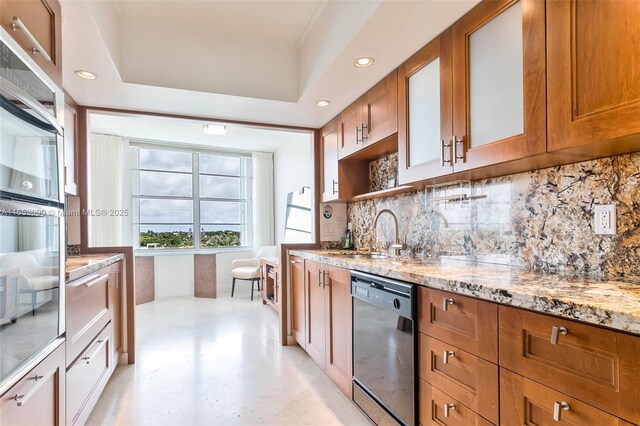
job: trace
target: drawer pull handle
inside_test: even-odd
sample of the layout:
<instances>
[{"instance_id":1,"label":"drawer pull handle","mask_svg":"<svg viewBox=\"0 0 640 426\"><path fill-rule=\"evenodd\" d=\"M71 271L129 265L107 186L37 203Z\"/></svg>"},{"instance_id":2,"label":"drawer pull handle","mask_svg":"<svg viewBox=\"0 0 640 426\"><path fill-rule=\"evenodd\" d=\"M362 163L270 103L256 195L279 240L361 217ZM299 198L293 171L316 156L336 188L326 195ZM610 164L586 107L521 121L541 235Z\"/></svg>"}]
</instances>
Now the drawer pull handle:
<instances>
[{"instance_id":1,"label":"drawer pull handle","mask_svg":"<svg viewBox=\"0 0 640 426\"><path fill-rule=\"evenodd\" d=\"M444 364L448 364L449 362L449 357L455 357L455 352L453 351L449 351L445 350L443 353L443 360Z\"/></svg>"},{"instance_id":2,"label":"drawer pull handle","mask_svg":"<svg viewBox=\"0 0 640 426\"><path fill-rule=\"evenodd\" d=\"M559 340L559 336L560 334L565 335L569 334L567 328L563 327L552 326L552 330L550 342L553 345L557 345Z\"/></svg>"},{"instance_id":3,"label":"drawer pull handle","mask_svg":"<svg viewBox=\"0 0 640 426\"><path fill-rule=\"evenodd\" d=\"M11 24L11 28L13 31L22 30L25 35L29 40L33 46L31 50L33 54L39 53L47 62L52 62L52 60L48 53L46 52L32 33L28 29L19 17L14 16Z\"/></svg>"},{"instance_id":4,"label":"drawer pull handle","mask_svg":"<svg viewBox=\"0 0 640 426\"><path fill-rule=\"evenodd\" d=\"M453 305L455 303L453 299L449 298L443 298L442 307L443 311L448 311L449 305Z\"/></svg>"},{"instance_id":5,"label":"drawer pull handle","mask_svg":"<svg viewBox=\"0 0 640 426\"><path fill-rule=\"evenodd\" d=\"M554 408L553 419L558 422L561 420L561 412L562 410L567 411L569 411L570 407L568 403L563 401L561 402L556 401L555 403L554 401Z\"/></svg>"},{"instance_id":6,"label":"drawer pull handle","mask_svg":"<svg viewBox=\"0 0 640 426\"><path fill-rule=\"evenodd\" d=\"M103 345L105 341L104 339L100 339L102 340L97 340L96 343L98 346L96 350L90 355L85 356L80 359L85 360L86 364L90 364L91 360L100 352Z\"/></svg>"},{"instance_id":7,"label":"drawer pull handle","mask_svg":"<svg viewBox=\"0 0 640 426\"><path fill-rule=\"evenodd\" d=\"M38 381L44 378L45 377L41 375L37 375L37 374L32 378L36 381Z\"/></svg>"},{"instance_id":8,"label":"drawer pull handle","mask_svg":"<svg viewBox=\"0 0 640 426\"><path fill-rule=\"evenodd\" d=\"M302 263L302 260L292 260L289 262L293 265Z\"/></svg>"},{"instance_id":9,"label":"drawer pull handle","mask_svg":"<svg viewBox=\"0 0 640 426\"><path fill-rule=\"evenodd\" d=\"M445 403L443 409L444 407L444 415L445 417L449 417L450 413L451 410L455 410L456 407L455 404L451 403Z\"/></svg>"}]
</instances>

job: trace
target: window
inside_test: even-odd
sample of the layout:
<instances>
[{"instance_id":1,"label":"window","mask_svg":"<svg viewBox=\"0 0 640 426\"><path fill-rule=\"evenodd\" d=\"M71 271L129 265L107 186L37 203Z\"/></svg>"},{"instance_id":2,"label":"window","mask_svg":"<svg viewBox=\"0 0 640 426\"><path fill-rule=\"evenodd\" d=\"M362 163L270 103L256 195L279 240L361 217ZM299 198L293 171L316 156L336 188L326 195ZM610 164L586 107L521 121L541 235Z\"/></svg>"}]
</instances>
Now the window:
<instances>
[{"instance_id":1,"label":"window","mask_svg":"<svg viewBox=\"0 0 640 426\"><path fill-rule=\"evenodd\" d=\"M171 150L165 148L132 143L131 151L134 242L139 249L201 249L221 247L238 247L251 245L251 158L245 155L200 151Z\"/></svg>"}]
</instances>

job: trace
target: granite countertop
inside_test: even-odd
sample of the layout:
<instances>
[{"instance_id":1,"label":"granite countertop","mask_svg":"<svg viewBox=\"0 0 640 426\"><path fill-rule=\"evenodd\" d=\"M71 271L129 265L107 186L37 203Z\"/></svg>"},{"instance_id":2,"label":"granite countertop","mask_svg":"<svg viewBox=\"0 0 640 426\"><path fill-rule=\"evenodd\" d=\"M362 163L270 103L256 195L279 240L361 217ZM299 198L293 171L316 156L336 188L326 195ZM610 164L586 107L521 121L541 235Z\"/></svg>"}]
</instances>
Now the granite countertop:
<instances>
[{"instance_id":1,"label":"granite countertop","mask_svg":"<svg viewBox=\"0 0 640 426\"><path fill-rule=\"evenodd\" d=\"M537 273L514 267L458 260L439 260L427 261L416 259L353 259L335 255L336 251L318 250L292 250L291 253L307 259L322 262L327 264L382 276L504 304L568 318L633 333L640 334L640 278L631 278L623 280L602 280L580 277L566 277L561 275Z\"/></svg>"},{"instance_id":2,"label":"granite countertop","mask_svg":"<svg viewBox=\"0 0 640 426\"><path fill-rule=\"evenodd\" d=\"M118 253L112 254L106 253L104 254L96 254L86 255L68 256L66 262L66 281L69 282L87 275L121 260L125 257L122 253Z\"/></svg>"}]
</instances>

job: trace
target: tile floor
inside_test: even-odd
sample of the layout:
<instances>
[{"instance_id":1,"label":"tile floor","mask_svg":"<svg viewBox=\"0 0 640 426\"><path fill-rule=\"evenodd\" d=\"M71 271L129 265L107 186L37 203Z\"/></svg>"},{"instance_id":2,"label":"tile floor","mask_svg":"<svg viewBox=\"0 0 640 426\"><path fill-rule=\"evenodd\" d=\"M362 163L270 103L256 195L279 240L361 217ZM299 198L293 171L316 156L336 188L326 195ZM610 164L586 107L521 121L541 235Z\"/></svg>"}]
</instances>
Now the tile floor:
<instances>
[{"instance_id":1,"label":"tile floor","mask_svg":"<svg viewBox=\"0 0 640 426\"><path fill-rule=\"evenodd\" d=\"M225 295L218 299L179 298L155 301L137 307L137 363L133 366L120 366L115 372L88 420L89 425L370 425L366 419L298 346L282 347L277 343L277 314L270 308L237 293L233 299Z\"/></svg>"}]
</instances>

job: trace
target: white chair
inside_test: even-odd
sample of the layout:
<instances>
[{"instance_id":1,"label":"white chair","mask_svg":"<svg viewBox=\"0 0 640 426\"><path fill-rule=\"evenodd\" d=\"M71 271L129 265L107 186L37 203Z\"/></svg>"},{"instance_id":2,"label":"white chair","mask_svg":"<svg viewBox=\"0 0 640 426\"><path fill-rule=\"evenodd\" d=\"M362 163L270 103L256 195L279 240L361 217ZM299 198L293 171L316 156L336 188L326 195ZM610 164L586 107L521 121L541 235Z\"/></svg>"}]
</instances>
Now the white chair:
<instances>
[{"instance_id":1,"label":"white chair","mask_svg":"<svg viewBox=\"0 0 640 426\"><path fill-rule=\"evenodd\" d=\"M233 297L234 293L236 280L245 280L251 282L251 300L253 300L254 286L257 283L258 290L260 290L260 258L267 257L279 257L279 250L278 246L264 246L259 249L254 257L246 259L238 259L232 261L232 266L231 275L233 279L231 297Z\"/></svg>"}]
</instances>

